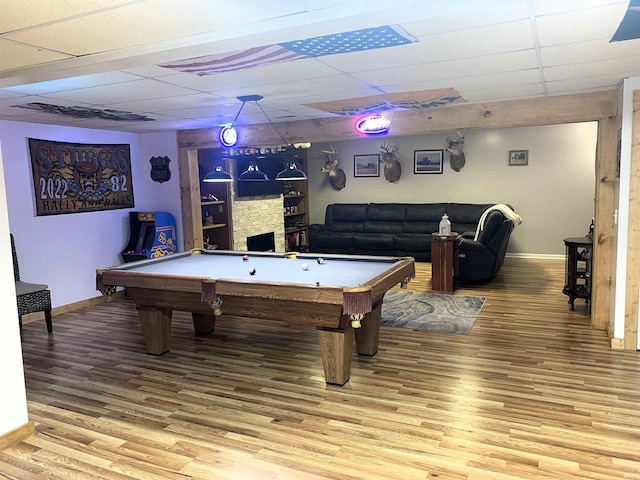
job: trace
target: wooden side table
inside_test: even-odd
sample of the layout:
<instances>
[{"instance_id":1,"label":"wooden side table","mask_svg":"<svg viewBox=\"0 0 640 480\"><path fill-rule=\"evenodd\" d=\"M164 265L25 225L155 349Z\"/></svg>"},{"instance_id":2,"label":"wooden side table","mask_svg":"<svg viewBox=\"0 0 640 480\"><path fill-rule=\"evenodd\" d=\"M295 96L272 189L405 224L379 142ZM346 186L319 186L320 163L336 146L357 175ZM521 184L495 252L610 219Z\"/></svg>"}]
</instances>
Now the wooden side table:
<instances>
[{"instance_id":1,"label":"wooden side table","mask_svg":"<svg viewBox=\"0 0 640 480\"><path fill-rule=\"evenodd\" d=\"M451 293L454 289L458 287L459 273L459 253L460 235L453 233L450 235L442 236L437 234L433 234L433 240L431 244L432 284L432 290Z\"/></svg>"}]
</instances>

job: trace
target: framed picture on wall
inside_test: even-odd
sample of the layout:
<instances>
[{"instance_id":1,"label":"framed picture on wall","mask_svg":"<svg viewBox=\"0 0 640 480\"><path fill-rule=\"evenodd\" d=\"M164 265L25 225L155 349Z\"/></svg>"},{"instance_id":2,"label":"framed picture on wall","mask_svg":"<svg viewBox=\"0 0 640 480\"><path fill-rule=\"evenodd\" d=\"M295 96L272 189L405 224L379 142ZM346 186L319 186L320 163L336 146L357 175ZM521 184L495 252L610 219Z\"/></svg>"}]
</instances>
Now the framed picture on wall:
<instances>
[{"instance_id":1,"label":"framed picture on wall","mask_svg":"<svg viewBox=\"0 0 640 480\"><path fill-rule=\"evenodd\" d=\"M509 166L524 166L528 165L528 150L509 150Z\"/></svg>"},{"instance_id":2,"label":"framed picture on wall","mask_svg":"<svg viewBox=\"0 0 640 480\"><path fill-rule=\"evenodd\" d=\"M367 154L365 155L354 155L354 177L380 177L379 154Z\"/></svg>"},{"instance_id":3,"label":"framed picture on wall","mask_svg":"<svg viewBox=\"0 0 640 480\"><path fill-rule=\"evenodd\" d=\"M443 174L443 150L414 150L414 174Z\"/></svg>"}]
</instances>

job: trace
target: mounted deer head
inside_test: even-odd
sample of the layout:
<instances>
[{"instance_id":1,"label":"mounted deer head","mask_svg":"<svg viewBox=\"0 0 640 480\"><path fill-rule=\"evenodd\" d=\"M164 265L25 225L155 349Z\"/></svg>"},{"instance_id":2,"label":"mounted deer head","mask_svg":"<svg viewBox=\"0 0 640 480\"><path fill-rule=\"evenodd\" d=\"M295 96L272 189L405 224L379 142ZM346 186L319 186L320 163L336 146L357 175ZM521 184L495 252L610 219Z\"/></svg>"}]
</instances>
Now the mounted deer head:
<instances>
[{"instance_id":1,"label":"mounted deer head","mask_svg":"<svg viewBox=\"0 0 640 480\"><path fill-rule=\"evenodd\" d=\"M384 174L387 181L394 183L400 179L401 175L401 165L395 157L398 147L397 145L389 143L388 141L383 141L380 147L380 162L384 163Z\"/></svg>"},{"instance_id":2,"label":"mounted deer head","mask_svg":"<svg viewBox=\"0 0 640 480\"><path fill-rule=\"evenodd\" d=\"M447 138L447 145L446 151L450 153L450 166L454 171L459 172L464 167L465 163L465 156L462 150L462 145L465 139L460 132L457 132L458 138L454 140Z\"/></svg>"},{"instance_id":3,"label":"mounted deer head","mask_svg":"<svg viewBox=\"0 0 640 480\"><path fill-rule=\"evenodd\" d=\"M342 169L337 167L339 162L337 158L337 153L334 146L330 144L330 150L321 150L321 152L325 154L325 166L321 168L321 172L327 173L332 188L339 191L346 186L346 174Z\"/></svg>"}]
</instances>

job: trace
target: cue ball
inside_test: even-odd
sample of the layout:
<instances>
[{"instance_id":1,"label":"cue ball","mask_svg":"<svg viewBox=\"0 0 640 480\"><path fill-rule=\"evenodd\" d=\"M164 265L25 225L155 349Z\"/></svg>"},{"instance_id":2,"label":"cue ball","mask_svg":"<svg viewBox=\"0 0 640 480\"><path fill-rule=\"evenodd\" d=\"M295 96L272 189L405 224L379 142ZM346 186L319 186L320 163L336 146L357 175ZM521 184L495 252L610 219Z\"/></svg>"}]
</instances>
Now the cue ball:
<instances>
[{"instance_id":1,"label":"cue ball","mask_svg":"<svg viewBox=\"0 0 640 480\"><path fill-rule=\"evenodd\" d=\"M248 259L248 255L244 255L242 258L242 260L246 262L247 260L248 262L249 257Z\"/></svg>"},{"instance_id":2,"label":"cue ball","mask_svg":"<svg viewBox=\"0 0 640 480\"><path fill-rule=\"evenodd\" d=\"M309 265L305 263L302 264L302 269L306 271L307 270L309 270Z\"/></svg>"},{"instance_id":3,"label":"cue ball","mask_svg":"<svg viewBox=\"0 0 640 480\"><path fill-rule=\"evenodd\" d=\"M317 262L318 264L322 264L324 263L324 259L322 257L318 257Z\"/></svg>"},{"instance_id":4,"label":"cue ball","mask_svg":"<svg viewBox=\"0 0 640 480\"><path fill-rule=\"evenodd\" d=\"M250 275L255 275L256 272L255 268L251 268L249 271Z\"/></svg>"}]
</instances>

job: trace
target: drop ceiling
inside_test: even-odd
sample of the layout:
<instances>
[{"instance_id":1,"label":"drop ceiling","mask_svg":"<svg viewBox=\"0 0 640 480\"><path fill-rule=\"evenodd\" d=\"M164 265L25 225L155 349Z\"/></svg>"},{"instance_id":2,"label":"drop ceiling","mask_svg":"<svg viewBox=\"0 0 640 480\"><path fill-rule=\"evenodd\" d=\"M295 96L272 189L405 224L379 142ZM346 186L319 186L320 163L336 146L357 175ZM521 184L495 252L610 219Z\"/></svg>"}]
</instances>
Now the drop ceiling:
<instances>
[{"instance_id":1,"label":"drop ceiling","mask_svg":"<svg viewBox=\"0 0 640 480\"><path fill-rule=\"evenodd\" d=\"M454 88L465 102L476 103L612 90L625 78L640 76L640 39L610 42L630 5L628 1L591 0L393 1L350 2L329 0L288 1L240 0L233 2L201 0L0 0L0 119L131 132L149 132L214 127L232 123L240 108L239 95L263 95L260 105L274 123L330 117L336 115L310 105L413 92ZM306 58L202 76L160 66L195 58L219 55L310 38L382 26L392 25L414 39L406 45ZM110 115L77 117L23 106L54 105L58 111L107 111L127 118L117 121ZM265 116L257 105L248 103L235 124L265 123Z\"/></svg>"}]
</instances>

